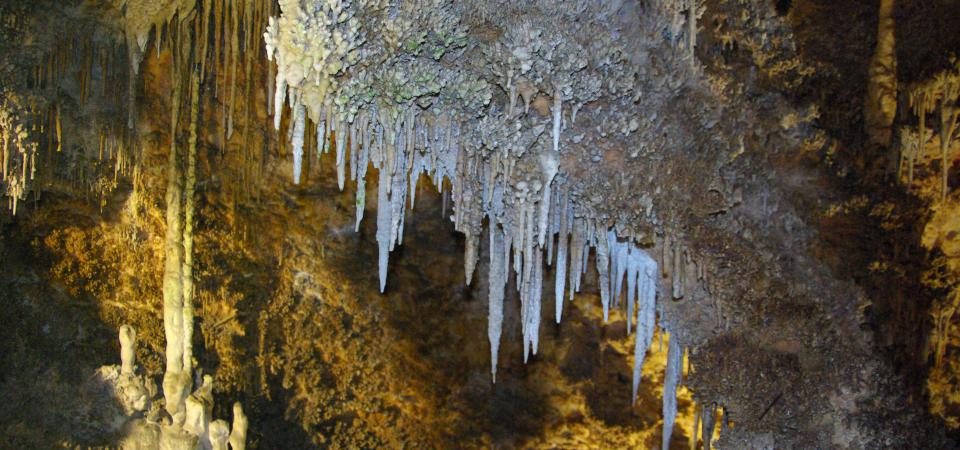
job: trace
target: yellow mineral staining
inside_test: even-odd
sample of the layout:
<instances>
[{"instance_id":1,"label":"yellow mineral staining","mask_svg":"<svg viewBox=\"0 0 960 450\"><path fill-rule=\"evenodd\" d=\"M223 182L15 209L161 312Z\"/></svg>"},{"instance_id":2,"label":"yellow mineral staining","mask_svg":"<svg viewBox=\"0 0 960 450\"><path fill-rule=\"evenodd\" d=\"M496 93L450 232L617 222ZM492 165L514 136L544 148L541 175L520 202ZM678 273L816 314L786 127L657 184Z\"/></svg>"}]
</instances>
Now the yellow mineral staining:
<instances>
[{"instance_id":1,"label":"yellow mineral staining","mask_svg":"<svg viewBox=\"0 0 960 450\"><path fill-rule=\"evenodd\" d=\"M954 58L950 67L921 82L909 87L907 92L910 108L917 119L918 124L916 130L906 127L902 129L901 154L901 175L903 170L902 166L905 161L907 165L907 183L914 189L925 190L925 186L914 186L914 167L918 161L929 164L939 158L940 172L939 182L935 185L940 194L938 200L945 201L948 194L948 173L960 150L955 144L957 140L958 122L960 115L960 62ZM928 129L928 118L932 114L935 120L933 124L937 132L932 128ZM937 143L937 150L931 151L927 149L928 145Z\"/></svg>"},{"instance_id":2,"label":"yellow mineral staining","mask_svg":"<svg viewBox=\"0 0 960 450\"><path fill-rule=\"evenodd\" d=\"M57 151L58 153L62 151L62 132L61 117L60 108L61 110L59 103L56 106L56 125L55 127L56 131Z\"/></svg>"},{"instance_id":3,"label":"yellow mineral staining","mask_svg":"<svg viewBox=\"0 0 960 450\"><path fill-rule=\"evenodd\" d=\"M960 307L960 209L960 198L950 191L950 172L960 155L958 121L960 114L960 61L953 57L949 67L922 81L907 87L906 93L916 125L900 127L900 179L916 195L928 203L931 214L923 229L921 244L934 255L924 278L924 283L932 288L946 293L929 308L931 328L927 350L932 357L933 365L927 380L931 412L942 417L953 428L960 428L960 419L952 411L960 402L960 386L955 375L960 372L956 354L960 344L960 327L957 312Z\"/></svg>"}]
</instances>

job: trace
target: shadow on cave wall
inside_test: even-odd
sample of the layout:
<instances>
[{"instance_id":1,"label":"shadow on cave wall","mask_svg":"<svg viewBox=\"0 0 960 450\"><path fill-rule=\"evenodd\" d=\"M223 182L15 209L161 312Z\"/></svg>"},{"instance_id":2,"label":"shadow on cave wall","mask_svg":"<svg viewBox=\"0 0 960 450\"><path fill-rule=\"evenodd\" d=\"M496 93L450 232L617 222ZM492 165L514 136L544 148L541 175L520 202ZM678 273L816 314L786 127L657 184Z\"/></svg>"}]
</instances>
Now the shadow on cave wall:
<instances>
[{"instance_id":1,"label":"shadow on cave wall","mask_svg":"<svg viewBox=\"0 0 960 450\"><path fill-rule=\"evenodd\" d=\"M57 257L42 243L59 228L91 229L97 226L93 217L98 216L95 207L85 202L77 202L56 211L44 211L59 219L40 223L40 230L22 224L33 223L32 213L38 209L62 205L63 199L52 194L22 210L17 221L0 220L0 324L0 396L0 448L55 448L70 444L103 445L113 443L116 436L104 436L102 429L108 425L104 419L122 408L119 403L97 395L91 390L94 385L87 383L100 365L119 364L120 352L116 328L104 321L97 302L88 296L71 293L69 287L50 279L48 273Z\"/></svg>"},{"instance_id":2,"label":"shadow on cave wall","mask_svg":"<svg viewBox=\"0 0 960 450\"><path fill-rule=\"evenodd\" d=\"M630 404L630 361L623 349L610 345L609 341L626 337L624 317L616 314L608 325L600 322L595 270L588 268L583 292L574 303L566 302L562 324L554 324L552 269L545 270L539 353L523 364L519 304L514 277L508 282L504 304L504 322L496 384L491 383L487 323L487 244L482 237L478 265L469 288L464 282L464 239L443 216L443 198L426 178L421 179L415 210L407 212L403 243L390 254L386 293L378 293L376 225L376 204L368 203L359 233L353 233L353 187L341 193L335 188L332 155L320 159L320 177L298 189L300 198L334 197L338 207L318 230L316 239L325 241L325 267L350 290L342 295L355 295L360 302L369 302L393 340L390 347L404 353L395 357L407 372L402 373L429 403L430 415L442 418L433 445L523 447L546 438L545 434L564 424L598 420L602 427L621 428L628 433L659 429L662 379L643 379L636 408ZM678 448L689 445L681 427L676 428L673 442ZM376 198L375 174L368 174L367 199ZM583 395L584 406L571 406L561 396ZM657 430L644 445L654 446L661 439ZM680 399L681 411L693 406Z\"/></svg>"},{"instance_id":3,"label":"shadow on cave wall","mask_svg":"<svg viewBox=\"0 0 960 450\"><path fill-rule=\"evenodd\" d=\"M878 2L871 0L838 2L826 0L793 0L784 14L796 37L798 54L818 70L797 88L784 92L798 103L816 103L820 108L819 125L839 142L832 162L808 161L818 169L831 172L831 185L819 189L829 200L844 206L841 214L820 218L820 247L817 252L838 278L853 280L865 290L871 304L865 312L867 323L862 326L874 332L874 343L893 364L913 402L926 402L925 382L931 365L926 351L927 341L932 326L929 313L935 299L946 294L932 290L923 283L924 273L931 268L932 255L921 246L921 236L928 217L928 206L909 194L891 178L897 163L888 149L868 147L863 130L862 108L868 80L868 69L876 41ZM895 10L898 76L901 86L924 79L947 63L949 55L960 51L960 2L952 0L934 2L898 0ZM872 208L891 204L895 206L890 214L877 214ZM898 121L903 120L906 100L901 93ZM875 271L878 262L887 270ZM859 199L866 199L866 203L858 205Z\"/></svg>"}]
</instances>

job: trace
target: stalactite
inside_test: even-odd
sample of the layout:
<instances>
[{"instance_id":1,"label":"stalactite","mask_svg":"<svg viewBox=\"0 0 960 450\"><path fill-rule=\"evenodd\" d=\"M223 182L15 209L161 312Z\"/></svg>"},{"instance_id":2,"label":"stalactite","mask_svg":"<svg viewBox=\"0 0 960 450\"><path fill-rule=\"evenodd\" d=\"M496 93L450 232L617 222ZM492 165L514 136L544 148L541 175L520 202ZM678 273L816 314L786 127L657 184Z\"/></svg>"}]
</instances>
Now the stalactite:
<instances>
[{"instance_id":1,"label":"stalactite","mask_svg":"<svg viewBox=\"0 0 960 450\"><path fill-rule=\"evenodd\" d=\"M941 164L941 201L945 201L948 193L948 179L950 167L948 155L957 127L960 114L960 105L955 105L960 97L960 65L958 65L958 73L952 77L945 74L942 83L939 113L940 111L940 138Z\"/></svg>"},{"instance_id":2,"label":"stalactite","mask_svg":"<svg viewBox=\"0 0 960 450\"><path fill-rule=\"evenodd\" d=\"M61 108L58 102L55 107L56 109L56 131L57 151L58 153L62 151L62 145L63 139L62 141Z\"/></svg>"},{"instance_id":3,"label":"stalactite","mask_svg":"<svg viewBox=\"0 0 960 450\"><path fill-rule=\"evenodd\" d=\"M583 83L568 84L565 78L576 72L545 74L553 104L543 105L533 74L519 75L519 67L503 68L508 105L489 105L481 100L485 112L465 111L462 93L446 94L470 84L452 76L442 79L438 90L418 91L422 80L438 80L446 76L443 65L434 67L401 49L392 49L403 56L374 69L356 64L355 45L362 52L371 36L357 31L357 9L351 4L314 2L306 9L302 3L282 1L280 18L270 17L264 36L267 57L271 60L269 81L276 83L267 93L276 131L281 128L284 105L291 105L290 136L280 144L293 146L294 182L299 182L304 130L308 119L316 125L317 153L335 149L338 188L344 188L348 163L351 180L356 181L356 230L362 220L366 199L365 172L370 165L378 171L376 225L379 289L385 291L390 251L402 243L407 194L413 209L421 172L432 178L443 197L442 213L465 238L464 270L469 285L481 251L482 224L486 219L489 242L488 337L491 355L491 378L496 381L506 285L512 268L518 282L524 362L538 350L543 287L544 256L551 265L555 251L555 321L561 321L564 297L579 292L593 247L596 259L604 321L608 321L610 305L626 301L628 333L634 330L633 400L637 397L643 361L653 338L656 321L656 295L661 269L673 284L667 288L678 298L694 292L701 268L689 266L684 246L665 236L659 265L638 245L645 237L634 235L632 225L589 209L589 192L578 192L566 174L560 174L561 160L576 161L560 149L565 125L570 127L579 110L594 100L577 94ZM695 49L699 1L689 0L674 4L687 6L689 16L684 43L683 7L670 45L682 57ZM669 355L673 398L664 400L665 426L675 420L677 375L676 350ZM392 70L401 71L400 86L385 92ZM237 51L225 46L227 65L234 65ZM570 104L571 122L564 124L563 102ZM453 217L446 217L448 199L453 199ZM582 137L571 134L568 139L579 144ZM519 112L518 97L524 101L524 113ZM613 227L631 230L619 236ZM425 74L409 74L425 66ZM540 117L547 106L551 117ZM413 62L411 67L390 65ZM520 58L527 49L512 54ZM675 337L670 346L679 346Z\"/></svg>"},{"instance_id":4,"label":"stalactite","mask_svg":"<svg viewBox=\"0 0 960 450\"><path fill-rule=\"evenodd\" d=\"M697 23L699 14L698 9L698 0L688 0L688 14L687 23L688 27L687 31L688 43L688 49L690 53L691 64L696 66L696 57L695 52L698 29Z\"/></svg>"},{"instance_id":5,"label":"stalactite","mask_svg":"<svg viewBox=\"0 0 960 450\"><path fill-rule=\"evenodd\" d=\"M134 127L136 115L136 87L139 69L139 64L142 58L142 49L138 44L136 39L128 35L127 40L128 53L129 52L130 67L128 79L127 107L128 113L128 128L132 130Z\"/></svg>"},{"instance_id":6,"label":"stalactite","mask_svg":"<svg viewBox=\"0 0 960 450\"><path fill-rule=\"evenodd\" d=\"M266 64L267 68L267 74L266 79L267 83L266 90L266 107L267 115L270 116L275 114L273 109L275 104L274 96L276 91L273 85L278 78L277 73L277 69L275 64ZM277 21L274 15L273 6L274 2L266 2L267 14L269 16L268 23L268 28L276 26ZM274 50L268 46L266 53L268 61L274 61ZM264 38L270 34L268 32L263 33ZM258 28L259 31L265 28Z\"/></svg>"},{"instance_id":7,"label":"stalactite","mask_svg":"<svg viewBox=\"0 0 960 450\"><path fill-rule=\"evenodd\" d=\"M297 102L294 107L292 148L293 154L293 176L294 184L299 184L301 175L304 137L306 124L306 112L303 104Z\"/></svg>"},{"instance_id":8,"label":"stalactite","mask_svg":"<svg viewBox=\"0 0 960 450\"><path fill-rule=\"evenodd\" d=\"M929 107L928 104L933 102L928 99L926 92L922 92L919 97L918 103L919 105L919 124L918 131L917 150L913 153L909 168L909 183L913 184L914 174L915 159L922 155L927 140L926 135L926 129L925 124L927 112Z\"/></svg>"},{"instance_id":9,"label":"stalactite","mask_svg":"<svg viewBox=\"0 0 960 450\"><path fill-rule=\"evenodd\" d=\"M559 324L561 320L564 300L568 261L567 255L569 238L569 224L572 220L569 202L569 194L563 191L562 198L562 205L558 213L560 216L560 229L558 237L558 245L555 278L555 321Z\"/></svg>"},{"instance_id":10,"label":"stalactite","mask_svg":"<svg viewBox=\"0 0 960 450\"><path fill-rule=\"evenodd\" d=\"M346 130L347 124L345 120L339 120L339 127L336 131L335 143L336 147L336 165L338 186L341 191L344 189L346 162L346 148L348 139Z\"/></svg>"},{"instance_id":11,"label":"stalactite","mask_svg":"<svg viewBox=\"0 0 960 450\"><path fill-rule=\"evenodd\" d=\"M569 273L570 278L569 282L570 286L570 301L574 299L575 292L579 292L579 283L584 250L582 220L578 219L574 219L571 237L571 259Z\"/></svg>"},{"instance_id":12,"label":"stalactite","mask_svg":"<svg viewBox=\"0 0 960 450\"><path fill-rule=\"evenodd\" d=\"M656 298L658 271L658 265L646 252L635 247L629 247L626 260L628 285L628 304L633 306L633 297L639 303L635 308L637 325L634 334L634 358L632 388L632 402L635 402L642 374L642 367L646 351L650 346L654 334L656 317ZM631 312L628 316L628 322L634 318Z\"/></svg>"},{"instance_id":13,"label":"stalactite","mask_svg":"<svg viewBox=\"0 0 960 450\"><path fill-rule=\"evenodd\" d=\"M609 269L609 248L606 233L602 235L595 235L595 239L597 244L596 249L596 264L599 276L598 282L600 286L601 300L603 311L603 320L605 324L609 318L609 311L611 292L610 294Z\"/></svg>"},{"instance_id":14,"label":"stalactite","mask_svg":"<svg viewBox=\"0 0 960 450\"><path fill-rule=\"evenodd\" d=\"M491 223L489 227L489 239L490 243L489 250L490 259L488 281L488 299L489 303L488 322L488 338L490 346L491 360L491 374L493 382L496 383L496 376L499 346L503 320L503 306L504 294L507 278L506 255L504 244L498 225Z\"/></svg>"},{"instance_id":15,"label":"stalactite","mask_svg":"<svg viewBox=\"0 0 960 450\"><path fill-rule=\"evenodd\" d=\"M209 44L209 39L210 17L214 14L212 0L203 0L203 3L201 12L202 16L200 21L201 23L199 37L200 46L201 50L199 56L201 75L201 80L205 78L206 74L206 64L208 56Z\"/></svg>"},{"instance_id":16,"label":"stalactite","mask_svg":"<svg viewBox=\"0 0 960 450\"><path fill-rule=\"evenodd\" d=\"M249 2L228 2L231 4L230 11L230 21L232 29L229 36L230 46L230 51L227 63L230 71L230 87L229 98L227 102L226 134L226 138L231 139L233 132L233 118L237 84L237 69L239 58L239 43L240 39L239 32L239 18L238 9Z\"/></svg>"},{"instance_id":17,"label":"stalactite","mask_svg":"<svg viewBox=\"0 0 960 450\"><path fill-rule=\"evenodd\" d=\"M376 236L378 244L379 263L379 271L380 293L384 292L386 284L387 272L387 266L389 255L389 247L391 239L389 235L392 221L388 195L389 177L388 170L385 162L379 170L377 213L377 229Z\"/></svg>"},{"instance_id":18,"label":"stalactite","mask_svg":"<svg viewBox=\"0 0 960 450\"><path fill-rule=\"evenodd\" d=\"M370 154L368 150L370 143L370 136L364 131L365 136L363 146L363 150L357 157L357 182L355 208L355 232L358 232L364 213L366 197L366 173L369 161L368 160Z\"/></svg>"},{"instance_id":19,"label":"stalactite","mask_svg":"<svg viewBox=\"0 0 960 450\"><path fill-rule=\"evenodd\" d=\"M274 129L278 131L280 130L282 116L283 106L284 105L287 87L285 80L282 78L282 74L277 74L276 89L274 96Z\"/></svg>"},{"instance_id":20,"label":"stalactite","mask_svg":"<svg viewBox=\"0 0 960 450\"><path fill-rule=\"evenodd\" d=\"M864 127L871 142L878 145L886 146L890 144L891 134L897 107L897 65L894 12L895 8L895 0L881 0L878 12L877 39L875 51L870 62L868 84L864 110Z\"/></svg>"},{"instance_id":21,"label":"stalactite","mask_svg":"<svg viewBox=\"0 0 960 450\"><path fill-rule=\"evenodd\" d=\"M225 39L227 14L226 10L228 7L228 0L214 0L213 12L214 26L214 31L213 44L215 55L213 61L214 67L222 67L221 62L223 61L221 52L227 48Z\"/></svg>"},{"instance_id":22,"label":"stalactite","mask_svg":"<svg viewBox=\"0 0 960 450\"><path fill-rule=\"evenodd\" d=\"M702 409L698 406L700 406L695 400L693 405L694 413L693 434L690 440L690 450L696 450L698 446L700 426L700 418Z\"/></svg>"},{"instance_id":23,"label":"stalactite","mask_svg":"<svg viewBox=\"0 0 960 450\"><path fill-rule=\"evenodd\" d=\"M684 297L685 277L685 268L683 260L684 249L679 245L675 244L672 248L671 263L673 268L671 272L672 274L672 295L674 299L681 299Z\"/></svg>"},{"instance_id":24,"label":"stalactite","mask_svg":"<svg viewBox=\"0 0 960 450\"><path fill-rule=\"evenodd\" d=\"M549 218L551 199L551 186L559 170L558 149L559 127L555 125L555 130L557 134L555 138L555 148L553 152L546 151L540 155L540 162L545 180L542 189L543 194L540 203L540 207L538 244L542 249L547 234L548 216ZM559 111L560 107L558 101L554 108Z\"/></svg>"},{"instance_id":25,"label":"stalactite","mask_svg":"<svg viewBox=\"0 0 960 450\"><path fill-rule=\"evenodd\" d=\"M713 437L715 428L717 412L717 408L715 403L703 406L701 414L701 434L703 441L703 450L711 450Z\"/></svg>"},{"instance_id":26,"label":"stalactite","mask_svg":"<svg viewBox=\"0 0 960 450\"><path fill-rule=\"evenodd\" d=\"M676 335L671 335L669 341L667 359L662 397L663 401L663 423L662 446L662 450L669 450L672 433L676 421L677 409L677 390L682 370L683 350Z\"/></svg>"}]
</instances>

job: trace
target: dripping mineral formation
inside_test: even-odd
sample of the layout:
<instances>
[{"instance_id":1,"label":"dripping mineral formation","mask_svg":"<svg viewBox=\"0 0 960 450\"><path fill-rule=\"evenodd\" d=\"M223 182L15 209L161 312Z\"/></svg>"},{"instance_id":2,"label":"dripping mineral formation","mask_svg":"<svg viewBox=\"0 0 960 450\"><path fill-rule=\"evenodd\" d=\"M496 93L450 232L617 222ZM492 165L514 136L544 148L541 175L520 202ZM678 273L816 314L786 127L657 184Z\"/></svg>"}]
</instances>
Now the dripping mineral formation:
<instances>
[{"instance_id":1,"label":"dripping mineral formation","mask_svg":"<svg viewBox=\"0 0 960 450\"><path fill-rule=\"evenodd\" d=\"M28 405L21 414L0 414L0 430L18 447L106 445L151 448L661 447L722 448L949 448L960 424L957 412L958 286L957 161L960 156L960 71L957 2L846 2L731 0L278 0L37 0L0 4L2 187L10 212L0 219L3 298L15 325L0 340L11 363L0 366L0 403ZM49 422L42 399L72 397L71 404ZM73 361L62 368L33 357L34 351ZM52 381L24 390L33 373ZM120 364L97 368L120 351ZM85 369L96 375L70 384Z\"/></svg>"},{"instance_id":2,"label":"dripping mineral formation","mask_svg":"<svg viewBox=\"0 0 960 450\"><path fill-rule=\"evenodd\" d=\"M643 11L648 29L640 50L624 48L614 39L626 31L596 20L571 29L561 20L539 28L509 15L510 3L496 5L502 12L466 9L466 16L493 14L506 32L481 50L467 48L467 25L451 2L435 0L422 4L402 3L386 16L364 14L376 2L281 2L279 17L272 17L264 37L268 59L276 62L274 128L279 131L286 105L292 114L293 183L300 183L306 122L315 123L318 142L334 141L339 189L343 189L345 166L365 172L368 161L378 173L377 220L380 291L386 289L389 253L402 241L408 198L412 209L420 173L425 171L441 190L449 179L454 204L453 227L466 235L465 274L468 285L473 277L484 221L490 244L488 333L491 349L491 377L495 381L503 315L503 291L511 268L516 275L520 301L524 361L538 352L545 263L556 268L556 321L560 322L565 286L570 285L570 298L577 291L592 248L596 258L604 320L625 295L628 331L636 317L634 395L645 353L654 333L656 288L660 279L657 263L636 244L652 237L635 230L665 227L651 200L639 220L623 223L596 211L588 182L562 168L561 158L574 159L604 139L629 148L651 140L657 124L639 122L637 100L666 101L681 85L706 91L706 83L691 55L697 31L695 5L656 1ZM687 267L704 263L677 245L667 264L674 265L672 282L675 298L683 297L684 283L702 283L702 278L684 277ZM559 8L549 13L574 21L577 13L599 18L620 15L621 4L580 4L577 10ZM652 176L656 171L653 157L634 155L629 163ZM476 54L484 64L456 66L444 63ZM530 108L531 99L548 99L549 115ZM364 187L357 187L357 222L362 218ZM568 270L568 241L573 241L573 270ZM518 89L525 102L523 112L514 106ZM666 422L664 447L668 446L672 420ZM675 399L671 392L664 397L664 412ZM599 133L587 141L582 134L592 127ZM492 94L496 91L509 93L501 104ZM652 73L673 76L666 79L648 80ZM629 60L630 51L639 59L650 59L646 64ZM554 242L559 240L557 260L553 261Z\"/></svg>"}]
</instances>

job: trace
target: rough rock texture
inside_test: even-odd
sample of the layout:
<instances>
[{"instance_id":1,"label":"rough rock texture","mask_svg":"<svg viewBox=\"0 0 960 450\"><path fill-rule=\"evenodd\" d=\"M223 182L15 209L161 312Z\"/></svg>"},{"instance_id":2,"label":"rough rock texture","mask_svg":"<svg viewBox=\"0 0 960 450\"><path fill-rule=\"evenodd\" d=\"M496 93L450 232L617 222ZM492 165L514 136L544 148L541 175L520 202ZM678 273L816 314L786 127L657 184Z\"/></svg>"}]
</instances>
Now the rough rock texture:
<instances>
[{"instance_id":1,"label":"rough rock texture","mask_svg":"<svg viewBox=\"0 0 960 450\"><path fill-rule=\"evenodd\" d=\"M54 67L78 68L76 77L53 70L11 91L43 91L35 147L17 140L13 177L3 185L12 200L45 190L30 207L4 220L4 277L14 298L58 304L25 287L20 272L62 287L64 302L87 302L74 324L134 324L148 350L138 360L148 372L159 376L162 358L160 279L163 251L165 166L171 141L171 54L190 48L205 72L199 140L195 253L198 367L215 376L217 417L226 417L235 398L247 403L252 447L449 446L660 446L660 402L667 348L687 348L674 447L694 437L692 412L720 409L721 448L952 446L924 409L922 350L928 304L937 321L931 407L949 420L955 389L953 296L942 302L930 291L908 306L909 291L884 286L887 279L951 290L950 171L932 169L954 153L921 152L912 188L944 214L928 224L924 247L947 254L943 263L915 257L924 206L906 201L882 176L893 149L865 147L860 116L877 26L876 6L817 1L471 2L283 1L276 5L209 0L201 2L153 2L149 20L103 2L84 2L84 11L101 12L118 61L97 72L79 43L61 59L55 39L35 50ZM641 251L655 259L660 276L656 309L671 341L661 344L633 299L626 255ZM901 55L918 46L918 24L900 16L915 6L903 1L893 15L905 38L896 40L902 86L920 83L936 70ZM125 86L139 95L101 100L85 86L129 79ZM630 405L631 358L638 361L650 345L634 410ZM52 155L37 166L47 184L27 184L31 153ZM99 437L70 425L57 431L64 441L91 442ZM189 35L160 26L143 41L144 29L172 20L194 25ZM67 155L88 155L95 172L64 163ZM84 204L75 180L98 195L94 207ZM561 310L553 300L578 289L584 292ZM105 127L91 132L92 111L102 112ZM16 13L36 26L36 9ZM503 328L484 334L488 315ZM40 33L25 26L14 41ZM14 133L18 115L0 122ZM38 434L23 424L24 440ZM76 4L52 10L66 16ZM443 198L419 190L443 189ZM488 378L496 361L496 385Z\"/></svg>"}]
</instances>

